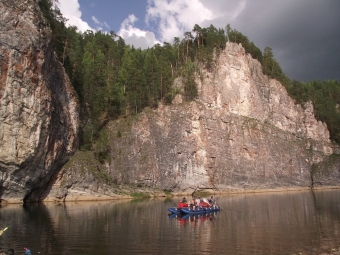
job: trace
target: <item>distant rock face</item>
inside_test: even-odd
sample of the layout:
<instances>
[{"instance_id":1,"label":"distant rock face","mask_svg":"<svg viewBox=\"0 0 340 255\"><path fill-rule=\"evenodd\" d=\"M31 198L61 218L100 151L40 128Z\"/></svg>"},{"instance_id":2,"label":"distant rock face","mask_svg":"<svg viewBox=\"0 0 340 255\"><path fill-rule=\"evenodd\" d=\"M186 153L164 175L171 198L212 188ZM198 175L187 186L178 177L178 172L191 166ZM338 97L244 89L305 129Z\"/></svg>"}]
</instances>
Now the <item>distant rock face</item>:
<instances>
[{"instance_id":1,"label":"distant rock face","mask_svg":"<svg viewBox=\"0 0 340 255\"><path fill-rule=\"evenodd\" d=\"M327 127L324 123L315 120L312 103L305 104L303 110L300 105L295 105L294 101L289 97L285 88L276 80L270 79L262 74L262 68L260 63L252 58L249 54L245 54L244 48L237 44L231 43L227 43L225 52L221 54L218 60L216 69L214 73L204 73L205 79L200 83L201 93L200 101L207 107L242 116L259 120L262 124L265 122L276 127L281 130L295 135L298 137L319 141L330 142Z\"/></svg>"},{"instance_id":2,"label":"distant rock face","mask_svg":"<svg viewBox=\"0 0 340 255\"><path fill-rule=\"evenodd\" d=\"M0 7L0 154L0 196L2 201L15 202L20 202L24 200L41 200L42 192L52 177L74 152L77 147L78 119L78 103L74 92L61 64L57 59L52 48L50 37L50 31L37 5L37 1L27 0L16 1L6 0L0 0Z\"/></svg>"},{"instance_id":3,"label":"distant rock face","mask_svg":"<svg viewBox=\"0 0 340 255\"><path fill-rule=\"evenodd\" d=\"M95 176L106 175L115 188L132 184L136 187L170 191L180 193L190 193L196 190L209 189L224 191L247 191L307 188L314 186L337 186L339 182L339 157L335 156L332 162L329 159L335 148L330 142L328 129L325 124L315 119L312 104L296 105L279 82L263 75L260 63L245 52L243 46L227 42L225 50L217 58L215 68L210 72L202 68L197 78L199 98L191 103L184 102L180 94L175 98L172 105L161 105L155 110L146 110L135 119L121 119L110 122L106 128L109 141L111 160L108 164L93 166L78 159L73 159L72 164L64 167L57 178L51 194L60 194L52 196L69 199L94 195L98 196L103 195L110 196L118 190L98 184L98 180L88 168L96 169ZM327 168L328 172L322 171Z\"/></svg>"},{"instance_id":4,"label":"distant rock face","mask_svg":"<svg viewBox=\"0 0 340 255\"><path fill-rule=\"evenodd\" d=\"M199 100L189 103L184 103L179 95L174 101L174 105L160 107L156 110L143 113L122 138L115 139L111 147L113 159L108 171L118 183L130 183L177 192L199 189L242 190L308 187L312 186L311 165L321 162L334 152L329 137L329 132L325 124L315 119L312 104L296 105L279 82L263 75L260 63L245 52L243 46L232 43L227 43L225 51L221 53L212 72L202 69L197 81L199 85ZM112 130L120 130L119 122L113 122L108 128Z\"/></svg>"}]
</instances>

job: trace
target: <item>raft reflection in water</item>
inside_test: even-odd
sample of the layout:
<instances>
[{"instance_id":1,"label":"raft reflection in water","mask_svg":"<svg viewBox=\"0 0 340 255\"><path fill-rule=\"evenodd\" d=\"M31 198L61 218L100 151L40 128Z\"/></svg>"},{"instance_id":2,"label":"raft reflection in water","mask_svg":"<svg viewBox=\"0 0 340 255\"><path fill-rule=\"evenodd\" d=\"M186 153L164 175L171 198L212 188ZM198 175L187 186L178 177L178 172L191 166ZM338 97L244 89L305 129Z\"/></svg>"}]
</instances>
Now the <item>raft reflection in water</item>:
<instances>
[{"instance_id":1,"label":"raft reflection in water","mask_svg":"<svg viewBox=\"0 0 340 255\"><path fill-rule=\"evenodd\" d=\"M188 223L191 222L196 222L212 221L217 219L217 215L219 214L219 211L215 211L217 212L206 213L192 214L169 214L169 219L175 219L182 224Z\"/></svg>"}]
</instances>

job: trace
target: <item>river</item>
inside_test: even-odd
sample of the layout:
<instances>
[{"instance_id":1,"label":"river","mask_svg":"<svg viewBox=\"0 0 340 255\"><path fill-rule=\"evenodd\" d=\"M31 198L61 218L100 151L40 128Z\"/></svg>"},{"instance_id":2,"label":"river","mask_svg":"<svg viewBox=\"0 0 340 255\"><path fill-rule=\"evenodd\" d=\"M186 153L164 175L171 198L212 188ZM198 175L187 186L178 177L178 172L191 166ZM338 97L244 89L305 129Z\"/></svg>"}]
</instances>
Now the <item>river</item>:
<instances>
[{"instance_id":1,"label":"river","mask_svg":"<svg viewBox=\"0 0 340 255\"><path fill-rule=\"evenodd\" d=\"M0 228L9 227L0 237L0 246L4 251L12 247L17 254L23 254L23 247L29 247L34 255L93 254L101 255L112 254L268 254L318 254L339 246L340 240L340 190L315 191L245 194L239 194L216 196L222 211L211 215L204 215L186 218L176 217L169 217L167 208L174 206L180 198L166 199L156 199L140 201L125 201L87 202L56 204L2 205L0 209Z\"/></svg>"}]
</instances>

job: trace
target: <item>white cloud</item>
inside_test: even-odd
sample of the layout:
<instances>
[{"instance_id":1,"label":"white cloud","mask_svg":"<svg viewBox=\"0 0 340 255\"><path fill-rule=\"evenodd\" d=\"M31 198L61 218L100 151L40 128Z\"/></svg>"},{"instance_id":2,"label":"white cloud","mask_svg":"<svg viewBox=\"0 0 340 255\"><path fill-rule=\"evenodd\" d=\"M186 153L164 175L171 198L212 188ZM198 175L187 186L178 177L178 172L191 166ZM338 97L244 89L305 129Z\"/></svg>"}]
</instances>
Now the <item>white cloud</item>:
<instances>
[{"instance_id":1,"label":"white cloud","mask_svg":"<svg viewBox=\"0 0 340 255\"><path fill-rule=\"evenodd\" d=\"M126 44L134 45L137 48L141 47L139 48L145 49L149 47L151 47L157 43L160 43L156 38L154 33L149 31L142 30L138 28L134 27L134 23L138 20L136 16L132 14L125 19L121 25L120 30L118 33L119 37L120 36L125 40Z\"/></svg>"},{"instance_id":2,"label":"white cloud","mask_svg":"<svg viewBox=\"0 0 340 255\"><path fill-rule=\"evenodd\" d=\"M206 20L210 20L215 18L213 12L202 4L199 0L174 0L170 1L158 0L148 0L148 5L147 10L146 21L148 24L153 23L158 27L158 32L161 40L171 43L174 37L179 37L183 36L186 31L191 31L195 24L201 24Z\"/></svg>"},{"instance_id":3,"label":"white cloud","mask_svg":"<svg viewBox=\"0 0 340 255\"><path fill-rule=\"evenodd\" d=\"M94 16L91 17L92 19L95 23L96 24L100 24L99 20L96 20L98 19Z\"/></svg>"},{"instance_id":4,"label":"white cloud","mask_svg":"<svg viewBox=\"0 0 340 255\"><path fill-rule=\"evenodd\" d=\"M105 28L110 29L110 27L105 21L103 22L99 21L95 16L92 16L91 18L94 22L96 25L96 30L98 30L99 32L99 30L103 31L103 27L107 27Z\"/></svg>"},{"instance_id":5,"label":"white cloud","mask_svg":"<svg viewBox=\"0 0 340 255\"><path fill-rule=\"evenodd\" d=\"M69 26L75 26L77 27L79 31L83 32L89 30L95 30L89 26L87 22L83 21L81 18L82 12L81 14L80 7L78 1L79 0L59 0L60 5L59 6L61 12L66 19L68 19L67 24Z\"/></svg>"}]
</instances>

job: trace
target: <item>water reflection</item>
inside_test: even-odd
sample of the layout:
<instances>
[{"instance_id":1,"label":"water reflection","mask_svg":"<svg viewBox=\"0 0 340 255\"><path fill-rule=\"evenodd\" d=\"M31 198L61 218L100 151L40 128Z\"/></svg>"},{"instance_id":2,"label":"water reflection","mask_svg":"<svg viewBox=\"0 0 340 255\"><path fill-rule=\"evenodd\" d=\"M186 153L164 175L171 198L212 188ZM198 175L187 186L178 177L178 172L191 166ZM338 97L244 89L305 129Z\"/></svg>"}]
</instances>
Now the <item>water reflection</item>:
<instances>
[{"instance_id":1,"label":"water reflection","mask_svg":"<svg viewBox=\"0 0 340 255\"><path fill-rule=\"evenodd\" d=\"M168 215L167 208L175 205L178 199L169 200L158 199L146 201L120 201L71 203L61 204L15 205L2 206L0 210L0 230L8 225L8 229L0 238L0 245L3 249L14 248L16 252L22 252L24 247L29 247L34 254L47 254L52 255L73 254L300 254L317 254L339 245L340 217L340 191L327 191L263 194L233 195L218 197L218 203L223 211L211 214L185 215Z\"/></svg>"},{"instance_id":2,"label":"water reflection","mask_svg":"<svg viewBox=\"0 0 340 255\"><path fill-rule=\"evenodd\" d=\"M216 220L219 212L213 212L211 213L190 214L184 214L180 213L176 214L175 213L169 214L169 219L174 219L178 220L179 223L183 224L191 222L195 222L195 223L199 222L203 222L207 220L209 221Z\"/></svg>"},{"instance_id":3,"label":"water reflection","mask_svg":"<svg viewBox=\"0 0 340 255\"><path fill-rule=\"evenodd\" d=\"M301 192L269 194L260 194L237 196L231 197L227 206L228 209L225 215L226 224L220 224L230 226L225 230L219 230L216 236L226 236L228 246L234 247L236 254L298 254L299 252L309 254L316 254L324 249L328 249L333 246L337 246L338 234L334 235L334 231L338 232L339 224L339 207L334 208L339 202L339 197L333 194L340 192L331 192L321 191L319 192ZM225 246L220 249L225 249Z\"/></svg>"}]
</instances>

